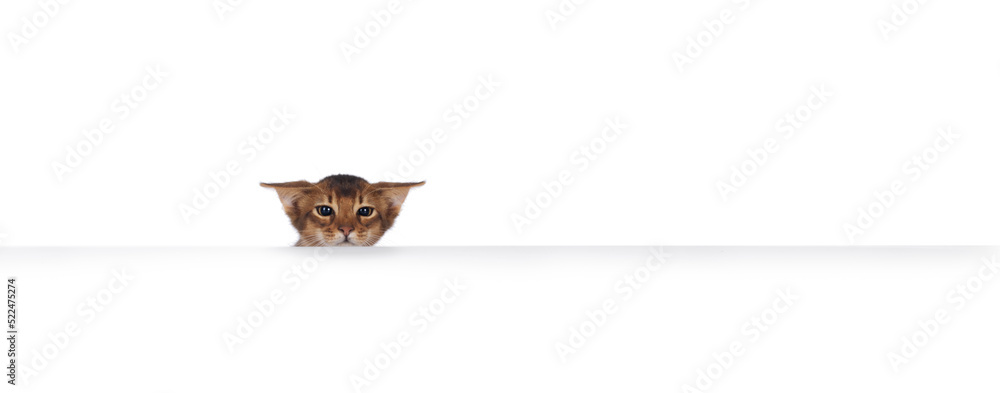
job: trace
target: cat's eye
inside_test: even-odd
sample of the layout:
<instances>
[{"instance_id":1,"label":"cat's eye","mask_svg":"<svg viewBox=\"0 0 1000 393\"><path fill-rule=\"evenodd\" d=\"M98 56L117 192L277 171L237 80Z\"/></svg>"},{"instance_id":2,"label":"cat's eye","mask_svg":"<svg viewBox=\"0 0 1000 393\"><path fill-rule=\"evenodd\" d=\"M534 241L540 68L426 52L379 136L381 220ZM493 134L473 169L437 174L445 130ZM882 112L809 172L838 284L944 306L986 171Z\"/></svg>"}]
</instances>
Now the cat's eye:
<instances>
[{"instance_id":1,"label":"cat's eye","mask_svg":"<svg viewBox=\"0 0 1000 393\"><path fill-rule=\"evenodd\" d=\"M329 216L333 214L333 209L329 206L320 206L316 208L317 212L320 216L325 216L323 217Z\"/></svg>"},{"instance_id":2,"label":"cat's eye","mask_svg":"<svg viewBox=\"0 0 1000 393\"><path fill-rule=\"evenodd\" d=\"M357 213L358 215L366 217L371 215L374 211L372 208L368 207L363 207L359 209Z\"/></svg>"}]
</instances>

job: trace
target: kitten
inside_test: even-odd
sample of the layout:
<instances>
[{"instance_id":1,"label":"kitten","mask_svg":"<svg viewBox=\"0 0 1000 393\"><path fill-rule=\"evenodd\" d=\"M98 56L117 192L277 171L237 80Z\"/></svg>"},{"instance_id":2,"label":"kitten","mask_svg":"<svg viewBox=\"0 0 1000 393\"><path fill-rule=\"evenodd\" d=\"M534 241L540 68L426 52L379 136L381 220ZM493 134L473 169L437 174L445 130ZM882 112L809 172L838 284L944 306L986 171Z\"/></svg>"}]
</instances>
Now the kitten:
<instances>
[{"instance_id":1,"label":"kitten","mask_svg":"<svg viewBox=\"0 0 1000 393\"><path fill-rule=\"evenodd\" d=\"M341 174L327 177L315 184L305 181L282 183L261 183L262 187L275 189L293 226L298 230L300 237L294 246L373 246L393 224L411 187L420 186L425 183L399 183L381 182L372 184L359 177Z\"/></svg>"}]
</instances>

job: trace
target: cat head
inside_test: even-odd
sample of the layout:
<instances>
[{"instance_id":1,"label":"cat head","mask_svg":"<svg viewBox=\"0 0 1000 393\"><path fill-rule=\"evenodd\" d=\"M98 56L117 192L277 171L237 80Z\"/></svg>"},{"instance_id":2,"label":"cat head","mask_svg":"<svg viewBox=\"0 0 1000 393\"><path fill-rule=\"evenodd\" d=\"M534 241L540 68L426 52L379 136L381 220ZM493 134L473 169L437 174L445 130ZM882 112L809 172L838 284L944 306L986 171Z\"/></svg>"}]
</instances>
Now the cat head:
<instances>
[{"instance_id":1,"label":"cat head","mask_svg":"<svg viewBox=\"0 0 1000 393\"><path fill-rule=\"evenodd\" d=\"M284 183L261 183L262 187L275 189L287 215L301 236L295 246L370 246L375 244L393 224L411 187L419 186L425 183L401 183L381 182L372 184L359 177L348 175L333 175L315 183L300 181Z\"/></svg>"}]
</instances>

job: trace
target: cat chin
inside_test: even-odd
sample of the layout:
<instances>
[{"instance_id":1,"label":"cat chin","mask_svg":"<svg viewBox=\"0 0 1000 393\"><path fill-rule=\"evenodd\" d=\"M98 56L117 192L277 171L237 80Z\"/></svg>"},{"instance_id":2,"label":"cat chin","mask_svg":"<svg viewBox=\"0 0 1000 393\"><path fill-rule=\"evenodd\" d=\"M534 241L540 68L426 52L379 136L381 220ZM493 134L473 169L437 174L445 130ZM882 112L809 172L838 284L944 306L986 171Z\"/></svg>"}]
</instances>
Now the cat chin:
<instances>
[{"instance_id":1,"label":"cat chin","mask_svg":"<svg viewBox=\"0 0 1000 393\"><path fill-rule=\"evenodd\" d=\"M330 247L360 247L371 246L380 240L380 237L375 237L370 233L362 239L358 237L355 233L351 233L349 237L345 238L344 236L337 234L331 239L326 236L327 234L321 231L317 231L314 233L300 233L300 239L295 246Z\"/></svg>"},{"instance_id":2,"label":"cat chin","mask_svg":"<svg viewBox=\"0 0 1000 393\"><path fill-rule=\"evenodd\" d=\"M318 244L315 243L311 244L306 244L298 243L295 245L302 247L360 247L363 245L353 243L348 241L349 242L341 242L333 243L324 241Z\"/></svg>"},{"instance_id":3,"label":"cat chin","mask_svg":"<svg viewBox=\"0 0 1000 393\"><path fill-rule=\"evenodd\" d=\"M348 238L346 241L342 238L331 242L325 242L325 246L340 247L359 247L363 246L364 242L357 239Z\"/></svg>"}]
</instances>

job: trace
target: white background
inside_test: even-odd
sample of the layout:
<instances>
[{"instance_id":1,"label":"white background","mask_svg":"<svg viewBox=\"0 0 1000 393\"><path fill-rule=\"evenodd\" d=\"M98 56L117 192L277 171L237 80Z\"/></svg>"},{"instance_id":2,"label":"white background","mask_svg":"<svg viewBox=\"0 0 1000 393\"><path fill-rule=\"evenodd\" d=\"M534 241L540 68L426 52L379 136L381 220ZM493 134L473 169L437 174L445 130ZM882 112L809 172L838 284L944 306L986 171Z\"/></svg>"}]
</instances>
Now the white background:
<instances>
[{"instance_id":1,"label":"white background","mask_svg":"<svg viewBox=\"0 0 1000 393\"><path fill-rule=\"evenodd\" d=\"M850 245L842 227L894 180L904 180L907 188L854 245L996 245L997 229L1000 62L996 2L928 2L885 39L878 26L902 1L798 2L794 1L708 2L584 2L553 29L545 14L560 7L557 1L408 1L350 62L341 50L388 2L246 1L220 17L211 0L183 2L123 1L66 2L24 42L12 42L49 3L21 0L0 3L0 256L0 278L18 276L21 372L34 368L35 353L66 344L18 388L27 392L100 391L353 391L349 380L399 332L415 332L410 315L438 297L447 279L458 278L467 288L365 391L681 391L733 341L746 343L746 352L710 386L710 391L996 391L998 329L996 284L990 280L961 311L946 301L957 285L967 285L996 248L812 248L670 248L673 257L627 301L615 289L622 277L639 272L650 251L637 247L414 247L338 250L296 287L285 278L316 250L283 248L296 240L273 192L256 184L348 173L382 181L438 127L448 136L406 179L428 183L412 192L397 225L380 246L628 245ZM777 132L774 123L807 102L812 86L835 94L727 200L715 188ZM886 357L940 308L949 311L950 321L896 373ZM618 300L619 310L564 364L555 351L603 300ZM510 220L565 169L576 178L521 234ZM934 144L937 129L949 127L962 135L915 183L901 170L905 162ZM800 298L758 341L750 342L741 327L772 305L777 290L790 290ZM222 338L276 289L286 298L232 353ZM237 149L269 123L274 108L287 108L296 119L250 162ZM629 126L582 173L570 157L601 134L606 119L616 117ZM232 159L243 169L188 223L179 212ZM72 172L60 178L52 169L105 118L116 126ZM680 72L674 59L726 9L736 17ZM141 84L149 67L168 74L125 119L115 110L117 97ZM502 83L458 128L449 110L474 94L483 77ZM116 269L135 278L87 323L79 308L105 293ZM80 324L80 335L52 341L70 323ZM252 245L277 248L168 247Z\"/></svg>"},{"instance_id":2,"label":"white background","mask_svg":"<svg viewBox=\"0 0 1000 393\"><path fill-rule=\"evenodd\" d=\"M20 285L20 360L23 371L69 322L82 323L81 332L53 355L46 366L17 389L27 392L101 391L106 392L266 391L351 392L350 375L362 372L366 361L380 354L380 345L405 331L415 335L413 342L362 392L467 391L497 392L610 391L678 392L735 340L744 343L746 352L709 388L711 392L773 391L777 392L996 391L1000 349L997 278L987 282L960 311L947 301L948 293L976 276L984 258L998 258L996 248L667 248L670 258L626 301L615 283L639 271L651 253L643 247L405 248L337 250L296 287L282 277L314 254L308 249L191 248L98 250L93 248L3 249L2 276L17 275ZM606 299L617 300L618 309L565 364L554 349ZM908 363L893 372L886 353L900 351L902 336L911 337L941 307L951 318ZM222 335L232 333L274 289L283 291L286 299L230 354ZM447 280L456 278L467 288L420 334L410 322L412 313L438 298ZM776 290L789 289L798 299L754 342L741 327L773 305ZM76 309L107 287L115 269L134 277L88 324Z\"/></svg>"},{"instance_id":3,"label":"white background","mask_svg":"<svg viewBox=\"0 0 1000 393\"><path fill-rule=\"evenodd\" d=\"M66 3L25 43L10 42L42 8L32 0L0 4L0 130L5 138L0 147L0 242L25 246L288 245L297 239L273 192L257 186L262 181L318 180L330 174L349 173L380 181L438 127L448 136L408 179L428 182L412 192L399 221L383 245L849 245L843 226L895 179L907 179L907 191L854 243L874 245L995 245L998 234L997 188L1000 69L998 3L989 1L931 2L921 6L886 40L878 21L889 20L898 1L801 2L795 1L710 2L592 1L580 5L553 29L545 14L561 6L557 1L408 1L350 62L341 50L388 2L246 1L221 17L211 2L95 1ZM824 86L835 95L726 202L715 187L769 137L778 137L774 123L806 102L812 86ZM901 171L904 162L933 144L937 128L950 127L963 136L914 184ZM251 162L237 152L238 146L270 121L272 109L285 107L298 117ZM572 152L599 135L606 118L618 116L629 126L583 173L570 161ZM188 224L178 210L234 158L244 169ZM60 182L51 167L106 117L117 127ZM572 170L575 180L520 234L510 216L521 212L562 170ZM141 83L148 67L161 67L168 77L124 120L112 108L116 97ZM681 73L673 59L725 9L736 18ZM446 111L470 95L485 75L503 83L459 128L446 121Z\"/></svg>"}]
</instances>

